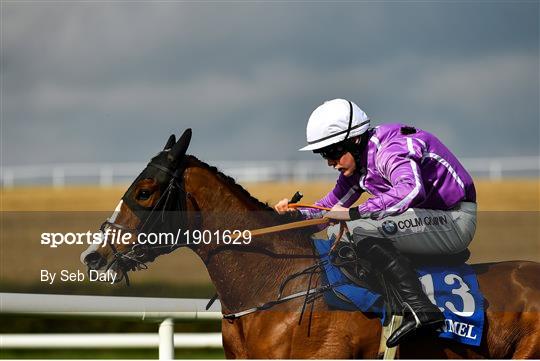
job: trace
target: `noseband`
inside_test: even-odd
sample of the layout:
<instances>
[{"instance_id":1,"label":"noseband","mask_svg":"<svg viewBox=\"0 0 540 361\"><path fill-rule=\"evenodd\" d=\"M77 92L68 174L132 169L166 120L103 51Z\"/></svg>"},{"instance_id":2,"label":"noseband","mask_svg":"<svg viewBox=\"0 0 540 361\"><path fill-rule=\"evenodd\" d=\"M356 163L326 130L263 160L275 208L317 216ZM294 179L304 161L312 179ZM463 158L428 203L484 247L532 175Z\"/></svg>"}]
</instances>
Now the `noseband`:
<instances>
[{"instance_id":1,"label":"noseband","mask_svg":"<svg viewBox=\"0 0 540 361\"><path fill-rule=\"evenodd\" d=\"M133 233L140 233L144 230L153 228L160 219L162 224L165 223L165 213L167 209L167 205L173 193L178 190L177 206L177 210L183 213L188 209L186 205L188 198L197 213L195 221L198 227L202 222L200 214L200 209L195 199L182 185L184 168L179 169L173 173L167 167L151 162L147 166L154 168L170 177L170 181L165 190L155 204L150 210L145 220L140 217L140 225L135 228L132 228L107 220L100 226L101 233L105 233L107 229L115 229L126 232ZM169 253L182 246L186 246L187 242L178 244L150 246L146 244L136 243L129 250L120 253L112 241L107 243L112 252L113 257L106 267L106 272L116 264L123 275L128 286L130 283L128 275L128 270L139 269L148 269L147 263L152 261L159 255L165 253ZM129 205L132 210L136 215L138 211L146 211L147 209L132 201L126 198L125 203ZM181 224L187 228L189 228L187 216L180 219ZM160 211L162 212L150 225L149 222L153 215ZM163 201L162 210L157 209ZM133 184L137 183L141 176L139 176Z\"/></svg>"}]
</instances>

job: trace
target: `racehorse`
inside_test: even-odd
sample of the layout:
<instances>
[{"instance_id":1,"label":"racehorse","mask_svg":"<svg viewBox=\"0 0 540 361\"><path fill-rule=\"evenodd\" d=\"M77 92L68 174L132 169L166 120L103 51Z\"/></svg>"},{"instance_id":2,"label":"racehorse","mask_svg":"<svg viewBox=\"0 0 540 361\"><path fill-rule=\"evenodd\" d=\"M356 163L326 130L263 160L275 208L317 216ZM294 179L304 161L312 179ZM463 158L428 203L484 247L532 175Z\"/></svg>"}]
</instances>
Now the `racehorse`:
<instances>
[{"instance_id":1,"label":"racehorse","mask_svg":"<svg viewBox=\"0 0 540 361\"><path fill-rule=\"evenodd\" d=\"M117 272L117 281L127 279L129 270L144 267L158 256L172 251L180 246L189 247L203 260L216 290L224 314L241 312L288 295L323 286L321 279L303 271L317 264L310 238L314 229L292 230L241 240L234 231L271 226L291 221L292 216L279 216L272 208L254 198L231 178L186 152L191 136L189 128L176 143L174 135L169 138L163 151L156 155L128 189L112 217L101 226L103 231L119 230L134 235L144 232L164 232L181 230L182 242L172 245L149 246L136 243L136 237L128 244L110 244L104 247L92 246L81 255L89 269ZM356 311L342 311L330 309L322 298L313 297L308 307L305 297L297 297L266 310L258 310L233 319L223 319L222 324L223 345L227 358L377 358L381 333L381 321L373 314ZM404 358L540 358L540 264L534 262L511 261L472 265L486 301L482 344L478 347L462 345L421 331L404 341L399 347L397 356ZM210 231L211 237L194 245L194 230Z\"/></svg>"}]
</instances>

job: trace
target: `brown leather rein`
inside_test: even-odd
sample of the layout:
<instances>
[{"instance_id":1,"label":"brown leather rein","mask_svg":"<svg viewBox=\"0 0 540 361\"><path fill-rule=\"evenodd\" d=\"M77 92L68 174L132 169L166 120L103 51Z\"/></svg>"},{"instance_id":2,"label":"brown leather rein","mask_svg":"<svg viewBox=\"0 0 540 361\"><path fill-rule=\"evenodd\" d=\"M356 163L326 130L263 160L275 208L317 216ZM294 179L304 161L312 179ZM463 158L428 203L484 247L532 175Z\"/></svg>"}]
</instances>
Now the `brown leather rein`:
<instances>
[{"instance_id":1,"label":"brown leather rein","mask_svg":"<svg viewBox=\"0 0 540 361\"><path fill-rule=\"evenodd\" d=\"M314 219L311 219L293 222L275 226L268 227L252 230L250 232L252 237L257 236L284 231L292 229L303 228L323 224L329 223L331 220L327 218L318 218ZM330 211L330 208L313 205L301 204L297 203L287 205L290 208L310 208L328 211Z\"/></svg>"},{"instance_id":2,"label":"brown leather rein","mask_svg":"<svg viewBox=\"0 0 540 361\"><path fill-rule=\"evenodd\" d=\"M284 231L292 229L308 227L321 224L328 223L330 222L330 219L324 218L319 218L315 219L312 219L300 221L293 222L275 226L262 228L253 230L250 231L252 237L257 236Z\"/></svg>"},{"instance_id":3,"label":"brown leather rein","mask_svg":"<svg viewBox=\"0 0 540 361\"><path fill-rule=\"evenodd\" d=\"M322 218L310 219L306 220L293 222L275 226L268 227L252 230L250 232L252 237L257 236L274 233L293 229L302 228L329 223L333 220L326 218ZM332 209L316 205L311 205L296 203L292 203L287 206L290 208L309 208L329 211ZM339 221L340 225L340 229L338 233L337 240L340 240L343 234L346 233L348 238L352 238L348 229L346 221ZM331 250L339 243L335 242Z\"/></svg>"}]
</instances>

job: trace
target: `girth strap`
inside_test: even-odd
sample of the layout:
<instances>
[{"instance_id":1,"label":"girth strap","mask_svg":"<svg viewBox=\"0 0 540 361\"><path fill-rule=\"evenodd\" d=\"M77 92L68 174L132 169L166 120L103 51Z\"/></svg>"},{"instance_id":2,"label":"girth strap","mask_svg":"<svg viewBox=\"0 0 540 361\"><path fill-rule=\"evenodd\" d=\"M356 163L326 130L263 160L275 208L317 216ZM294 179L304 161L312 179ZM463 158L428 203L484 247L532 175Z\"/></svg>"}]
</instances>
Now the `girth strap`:
<instances>
[{"instance_id":1,"label":"girth strap","mask_svg":"<svg viewBox=\"0 0 540 361\"><path fill-rule=\"evenodd\" d=\"M242 311L236 313L223 315L223 319L233 320L246 315L259 311L266 310L272 308L272 307L290 300L305 296L306 297L315 294L322 293L333 288L334 287L338 287L349 282L343 282L332 285L328 284L320 287L303 291L286 296L277 300L271 301L259 306L255 307Z\"/></svg>"}]
</instances>

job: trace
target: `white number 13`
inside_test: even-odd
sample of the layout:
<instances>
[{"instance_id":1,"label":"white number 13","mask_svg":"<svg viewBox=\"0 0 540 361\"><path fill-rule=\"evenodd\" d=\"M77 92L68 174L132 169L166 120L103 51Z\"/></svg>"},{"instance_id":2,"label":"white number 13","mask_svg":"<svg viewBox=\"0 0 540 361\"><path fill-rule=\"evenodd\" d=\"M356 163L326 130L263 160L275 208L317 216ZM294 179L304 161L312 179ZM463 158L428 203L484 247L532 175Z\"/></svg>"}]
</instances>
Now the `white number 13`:
<instances>
[{"instance_id":1,"label":"white number 13","mask_svg":"<svg viewBox=\"0 0 540 361\"><path fill-rule=\"evenodd\" d=\"M475 302L473 296L469 293L470 289L466 283L458 275L452 274L445 275L444 281L447 285L451 286L458 282L459 288L452 290L452 294L460 296L463 302L463 311L458 311L452 302L447 301L445 305L450 311L459 316L464 317L469 317L474 314L475 306ZM434 296L434 288L432 276L429 273L419 278L425 291L432 303L436 304ZM442 307L440 311L443 311Z\"/></svg>"}]
</instances>

